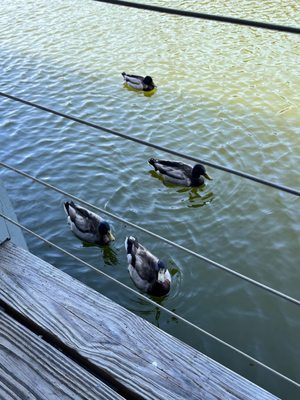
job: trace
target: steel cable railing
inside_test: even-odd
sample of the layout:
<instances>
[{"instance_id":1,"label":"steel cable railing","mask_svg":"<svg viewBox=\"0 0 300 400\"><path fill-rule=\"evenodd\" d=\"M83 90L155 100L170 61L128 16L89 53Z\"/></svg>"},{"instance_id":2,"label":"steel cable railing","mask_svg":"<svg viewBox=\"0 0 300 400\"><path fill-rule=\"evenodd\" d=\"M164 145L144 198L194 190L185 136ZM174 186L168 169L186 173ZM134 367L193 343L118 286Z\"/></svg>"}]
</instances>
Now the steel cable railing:
<instances>
[{"instance_id":1,"label":"steel cable railing","mask_svg":"<svg viewBox=\"0 0 300 400\"><path fill-rule=\"evenodd\" d=\"M94 0L98 2L105 3L122 6L144 10L174 15L201 19L214 21L223 23L227 23L241 25L250 27L266 29L276 31L298 34L300 34L300 28L297 27L287 26L271 23L267 23L259 21L254 21L243 19L218 15L207 14L203 13L177 9L158 6L142 3L138 3L129 1L113 0Z\"/></svg>"},{"instance_id":2,"label":"steel cable railing","mask_svg":"<svg viewBox=\"0 0 300 400\"><path fill-rule=\"evenodd\" d=\"M293 195L300 196L300 190L281 185L246 173L205 160L190 156L165 147L154 144L116 131L78 118L49 108L20 98L0 91L0 96L5 97L14 101L20 102L24 104L53 114L93 128L99 130L106 132L137 143L186 159L194 162L201 163L216 169L236 175L241 177L288 193Z\"/></svg>"},{"instance_id":3,"label":"steel cable railing","mask_svg":"<svg viewBox=\"0 0 300 400\"><path fill-rule=\"evenodd\" d=\"M67 192L41 180L26 173L5 163L0 162L0 166L2 166L8 169L28 178L65 196L79 202L83 204L124 224L130 226L151 236L183 251L201 260L206 262L211 265L252 284L258 287L297 305L300 305L300 301L274 289L253 279L248 277L204 256L178 244L172 241L153 232L131 222L108 211L98 207L75 196Z\"/></svg>"}]
</instances>

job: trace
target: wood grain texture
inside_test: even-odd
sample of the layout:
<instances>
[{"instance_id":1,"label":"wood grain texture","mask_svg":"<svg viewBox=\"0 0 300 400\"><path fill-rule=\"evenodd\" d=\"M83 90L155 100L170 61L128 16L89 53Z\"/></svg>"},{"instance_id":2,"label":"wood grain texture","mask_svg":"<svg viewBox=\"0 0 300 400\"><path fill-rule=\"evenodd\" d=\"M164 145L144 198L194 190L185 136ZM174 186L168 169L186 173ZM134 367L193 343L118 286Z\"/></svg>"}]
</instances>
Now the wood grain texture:
<instances>
[{"instance_id":1,"label":"wood grain texture","mask_svg":"<svg viewBox=\"0 0 300 400\"><path fill-rule=\"evenodd\" d=\"M121 400L123 398L106 385L57 350L0 310L0 399L11 400L9 399L62 400L97 400L101 399L106 400Z\"/></svg>"},{"instance_id":2,"label":"wood grain texture","mask_svg":"<svg viewBox=\"0 0 300 400\"><path fill-rule=\"evenodd\" d=\"M257 399L264 400L277 398L182 342L174 338L115 303L29 253L7 242L0 246L0 299L56 337L67 346L73 349L93 364L99 373L108 374L113 381L117 382L125 389L129 390L132 394L148 400L204 399L211 400Z\"/></svg>"}]
</instances>

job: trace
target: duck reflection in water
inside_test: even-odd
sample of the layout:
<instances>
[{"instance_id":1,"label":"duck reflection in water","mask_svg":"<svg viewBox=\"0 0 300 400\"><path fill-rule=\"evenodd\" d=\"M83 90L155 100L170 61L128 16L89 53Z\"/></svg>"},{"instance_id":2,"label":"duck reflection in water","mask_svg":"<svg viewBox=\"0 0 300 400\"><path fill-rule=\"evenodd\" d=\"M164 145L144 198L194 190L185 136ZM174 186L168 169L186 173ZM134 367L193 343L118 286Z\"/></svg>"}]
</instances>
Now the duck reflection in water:
<instances>
[{"instance_id":1,"label":"duck reflection in water","mask_svg":"<svg viewBox=\"0 0 300 400\"><path fill-rule=\"evenodd\" d=\"M187 207L192 208L197 208L202 207L212 202L214 198L214 194L212 191L208 192L205 192L205 184L200 187L185 187L181 188L176 191L178 193L188 193L187 202ZM175 188L179 186L170 183L165 181L163 177L155 171L151 170L151 171L147 172L153 177L161 181L165 187L170 188Z\"/></svg>"},{"instance_id":2,"label":"duck reflection in water","mask_svg":"<svg viewBox=\"0 0 300 400\"><path fill-rule=\"evenodd\" d=\"M160 324L161 312L164 312L158 307L156 307L155 310L155 317L156 325L159 329L160 328ZM173 316L169 316L168 320L167 318L167 323L173 322L174 323L178 323L179 321L177 317ZM176 313L176 309L174 307L171 311L175 313Z\"/></svg>"},{"instance_id":3,"label":"duck reflection in water","mask_svg":"<svg viewBox=\"0 0 300 400\"><path fill-rule=\"evenodd\" d=\"M116 250L111 247L112 246L106 245L100 245L83 242L83 247L97 247L101 249L102 254L105 265L115 266L116 265L119 263Z\"/></svg>"},{"instance_id":4,"label":"duck reflection in water","mask_svg":"<svg viewBox=\"0 0 300 400\"><path fill-rule=\"evenodd\" d=\"M136 302L140 305L135 309L131 309L133 312L142 314L146 319L154 324L160 329L160 322L165 323L179 323L178 317L170 315L162 310L158 307L153 307L147 302L143 299L137 297ZM169 270L173 283L172 297L176 298L180 289L180 282L182 278L180 268L172 259L168 259L168 264L170 265ZM168 297L159 297L150 295L151 299L155 301L159 305L168 308ZM176 313L176 308L172 308L171 311Z\"/></svg>"},{"instance_id":5,"label":"duck reflection in water","mask_svg":"<svg viewBox=\"0 0 300 400\"><path fill-rule=\"evenodd\" d=\"M214 197L214 193L210 191L210 192L202 194L198 193L203 191L203 187L202 189L198 188L185 188L177 191L179 193L183 193L188 192L188 199L187 199L189 203L188 206L190 208L199 208L204 206L212 202Z\"/></svg>"}]
</instances>

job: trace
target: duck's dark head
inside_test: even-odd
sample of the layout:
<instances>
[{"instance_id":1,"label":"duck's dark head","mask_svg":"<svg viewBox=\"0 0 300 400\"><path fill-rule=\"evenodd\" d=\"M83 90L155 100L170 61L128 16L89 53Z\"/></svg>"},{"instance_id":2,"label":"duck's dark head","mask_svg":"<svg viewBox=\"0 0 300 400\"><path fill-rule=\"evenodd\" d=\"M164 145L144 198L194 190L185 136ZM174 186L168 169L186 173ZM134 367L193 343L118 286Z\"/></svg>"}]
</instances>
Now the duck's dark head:
<instances>
[{"instance_id":1,"label":"duck's dark head","mask_svg":"<svg viewBox=\"0 0 300 400\"><path fill-rule=\"evenodd\" d=\"M192 179L198 179L200 176L204 176L206 179L211 180L213 179L207 174L205 167L201 164L195 164L192 170Z\"/></svg>"},{"instance_id":2,"label":"duck's dark head","mask_svg":"<svg viewBox=\"0 0 300 400\"><path fill-rule=\"evenodd\" d=\"M143 79L143 83L146 85L150 86L154 86L154 84L153 80L151 76L147 76Z\"/></svg>"},{"instance_id":3,"label":"duck's dark head","mask_svg":"<svg viewBox=\"0 0 300 400\"><path fill-rule=\"evenodd\" d=\"M111 241L115 240L114 236L112 235L109 223L105 221L104 221L99 224L98 230L101 238L103 238L103 241L105 244Z\"/></svg>"}]
</instances>

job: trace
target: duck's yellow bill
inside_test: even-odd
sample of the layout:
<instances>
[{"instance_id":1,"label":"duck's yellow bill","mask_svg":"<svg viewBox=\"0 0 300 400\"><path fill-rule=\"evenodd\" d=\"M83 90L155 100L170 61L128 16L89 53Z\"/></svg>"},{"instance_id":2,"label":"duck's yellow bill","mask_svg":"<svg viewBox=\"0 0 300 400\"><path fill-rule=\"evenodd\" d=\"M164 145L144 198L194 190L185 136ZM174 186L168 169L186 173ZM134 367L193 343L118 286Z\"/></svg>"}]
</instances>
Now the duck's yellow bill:
<instances>
[{"instance_id":1,"label":"duck's yellow bill","mask_svg":"<svg viewBox=\"0 0 300 400\"><path fill-rule=\"evenodd\" d=\"M205 172L204 177L209 180L213 180L213 178L212 178L206 173Z\"/></svg>"},{"instance_id":2,"label":"duck's yellow bill","mask_svg":"<svg viewBox=\"0 0 300 400\"><path fill-rule=\"evenodd\" d=\"M109 230L108 235L108 237L110 241L114 241L115 239L115 238Z\"/></svg>"}]
</instances>

